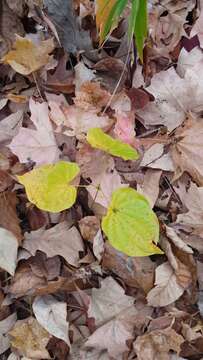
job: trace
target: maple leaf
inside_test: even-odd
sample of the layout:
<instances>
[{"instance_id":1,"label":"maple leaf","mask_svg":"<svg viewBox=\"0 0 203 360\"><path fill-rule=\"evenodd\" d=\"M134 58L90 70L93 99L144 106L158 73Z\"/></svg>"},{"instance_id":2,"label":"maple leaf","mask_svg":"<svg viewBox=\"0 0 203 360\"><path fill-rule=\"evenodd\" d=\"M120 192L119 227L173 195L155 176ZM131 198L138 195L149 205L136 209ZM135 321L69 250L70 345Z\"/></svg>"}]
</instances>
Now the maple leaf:
<instances>
[{"instance_id":1,"label":"maple leaf","mask_svg":"<svg viewBox=\"0 0 203 360\"><path fill-rule=\"evenodd\" d=\"M35 71L39 70L43 66L47 64L51 58L49 55L54 49L54 44L53 39L49 39L41 42L39 45L35 45L31 40L18 36L13 46L15 48L10 51L4 56L3 61L5 64L9 64L15 71L23 75L28 75Z\"/></svg>"}]
</instances>

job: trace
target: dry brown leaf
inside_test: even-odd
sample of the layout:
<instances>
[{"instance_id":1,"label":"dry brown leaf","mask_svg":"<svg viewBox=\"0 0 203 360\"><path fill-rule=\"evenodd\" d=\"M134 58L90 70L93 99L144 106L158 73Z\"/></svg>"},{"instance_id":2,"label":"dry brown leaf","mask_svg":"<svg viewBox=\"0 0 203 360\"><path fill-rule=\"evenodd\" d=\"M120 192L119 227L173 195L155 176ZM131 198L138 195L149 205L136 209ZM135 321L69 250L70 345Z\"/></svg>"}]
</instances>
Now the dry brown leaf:
<instances>
[{"instance_id":1,"label":"dry brown leaf","mask_svg":"<svg viewBox=\"0 0 203 360\"><path fill-rule=\"evenodd\" d=\"M174 143L171 148L171 152L172 158L176 168L175 173L176 178L180 176L185 171L189 173L192 177L199 185L203 185L203 160L202 156L203 146L203 122L201 118L197 120L190 117L187 121L182 127L178 128L175 134L175 138Z\"/></svg>"},{"instance_id":2,"label":"dry brown leaf","mask_svg":"<svg viewBox=\"0 0 203 360\"><path fill-rule=\"evenodd\" d=\"M179 354L181 345L184 341L184 338L180 335L176 333L177 332L170 327L169 328L160 330L155 330L146 335L138 336L134 344L134 348L137 354L138 360L170 360L170 356L169 351L172 350Z\"/></svg>"},{"instance_id":3,"label":"dry brown leaf","mask_svg":"<svg viewBox=\"0 0 203 360\"><path fill-rule=\"evenodd\" d=\"M18 266L18 268L13 278L11 283L6 291L16 298L21 297L27 295L41 295L51 293L56 291L61 288L63 281L59 276L60 272L60 267L61 265L59 259L56 257L48 259L44 256L38 254L36 257L32 257Z\"/></svg>"},{"instance_id":4,"label":"dry brown leaf","mask_svg":"<svg viewBox=\"0 0 203 360\"><path fill-rule=\"evenodd\" d=\"M86 240L93 242L94 239L96 235L100 228L100 223L99 219L95 216L85 216L87 217L83 217L79 222L79 227L82 237Z\"/></svg>"},{"instance_id":5,"label":"dry brown leaf","mask_svg":"<svg viewBox=\"0 0 203 360\"><path fill-rule=\"evenodd\" d=\"M0 226L12 232L17 239L19 243L21 243L22 237L21 229L19 225L20 222L16 211L16 206L18 202L16 195L16 193L7 191L9 192L4 192L0 194L0 215L1 213L0 220Z\"/></svg>"},{"instance_id":6,"label":"dry brown leaf","mask_svg":"<svg viewBox=\"0 0 203 360\"><path fill-rule=\"evenodd\" d=\"M50 336L46 330L42 328L35 318L31 317L25 320L18 321L12 330L8 333L12 338L11 345L16 349L24 356L29 358L42 359L50 359L49 353L46 349L46 344L47 346Z\"/></svg>"},{"instance_id":7,"label":"dry brown leaf","mask_svg":"<svg viewBox=\"0 0 203 360\"><path fill-rule=\"evenodd\" d=\"M155 284L156 286L149 292L147 296L148 304L155 307L158 306L166 306L171 303L172 303L178 299L183 293L184 292L184 288L178 283L176 274L174 270L169 263L170 262L165 262L156 268L156 277Z\"/></svg>"},{"instance_id":8,"label":"dry brown leaf","mask_svg":"<svg viewBox=\"0 0 203 360\"><path fill-rule=\"evenodd\" d=\"M102 267L111 271L122 279L128 286L138 288L142 288L146 294L152 289L154 280L155 263L151 261L149 257L129 257L115 249L107 243L105 245L105 250L102 261Z\"/></svg>"},{"instance_id":9,"label":"dry brown leaf","mask_svg":"<svg viewBox=\"0 0 203 360\"><path fill-rule=\"evenodd\" d=\"M130 297L126 295L124 290L112 277L108 277L101 281L101 285L100 289L93 288L88 311L88 316L95 319L96 326L99 326L108 321L113 317L117 316L120 312L131 306L134 302L134 298Z\"/></svg>"},{"instance_id":10,"label":"dry brown leaf","mask_svg":"<svg viewBox=\"0 0 203 360\"><path fill-rule=\"evenodd\" d=\"M52 257L56 255L60 255L69 263L74 266L78 266L79 254L80 251L84 251L83 242L79 232L75 226L69 228L68 222L62 222L51 228L47 230L41 229L35 231L30 233L25 233L25 240L22 246L27 250L34 256L37 250L43 251L48 257Z\"/></svg>"},{"instance_id":11,"label":"dry brown leaf","mask_svg":"<svg viewBox=\"0 0 203 360\"><path fill-rule=\"evenodd\" d=\"M31 40L18 36L14 45L13 44L14 49L10 51L4 56L3 61L5 64L9 64L15 71L23 75L28 75L35 71L39 70L43 66L47 64L51 58L49 55L54 49L54 44L53 39L49 39L41 42L39 45L35 45Z\"/></svg>"},{"instance_id":12,"label":"dry brown leaf","mask_svg":"<svg viewBox=\"0 0 203 360\"><path fill-rule=\"evenodd\" d=\"M8 333L12 328L15 324L17 319L16 313L14 313L12 314L0 322L0 354L4 353L10 346L10 340L8 336Z\"/></svg>"},{"instance_id":13,"label":"dry brown leaf","mask_svg":"<svg viewBox=\"0 0 203 360\"><path fill-rule=\"evenodd\" d=\"M22 124L23 118L23 112L20 110L14 113L13 113L5 118L0 122L0 142L7 142L8 140L12 140L12 139L18 132Z\"/></svg>"},{"instance_id":14,"label":"dry brown leaf","mask_svg":"<svg viewBox=\"0 0 203 360\"><path fill-rule=\"evenodd\" d=\"M14 40L15 34L23 35L24 33L23 25L19 16L22 16L23 14L20 10L22 10L22 0L18 1L18 11L17 12L13 11L13 7L8 5L12 5L11 1L9 1L4 0L2 1L1 2L1 17L0 38L0 59L4 56L11 47ZM15 3L15 1L12 1L13 2Z\"/></svg>"},{"instance_id":15,"label":"dry brown leaf","mask_svg":"<svg viewBox=\"0 0 203 360\"><path fill-rule=\"evenodd\" d=\"M110 95L106 90L102 89L100 83L96 82L93 82L87 81L83 83L82 83L79 90L77 91L76 92L76 96L74 99L74 103L79 107L86 111L97 109L98 111L102 109L102 108L106 106L110 98Z\"/></svg>"}]
</instances>

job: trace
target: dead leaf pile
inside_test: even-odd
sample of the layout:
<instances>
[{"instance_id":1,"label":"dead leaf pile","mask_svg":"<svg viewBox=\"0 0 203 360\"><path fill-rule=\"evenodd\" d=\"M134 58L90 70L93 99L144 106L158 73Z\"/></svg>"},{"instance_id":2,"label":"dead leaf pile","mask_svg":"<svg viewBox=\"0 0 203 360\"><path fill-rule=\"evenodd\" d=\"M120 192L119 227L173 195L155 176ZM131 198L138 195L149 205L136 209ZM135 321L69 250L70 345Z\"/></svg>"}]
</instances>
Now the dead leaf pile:
<instances>
[{"instance_id":1,"label":"dead leaf pile","mask_svg":"<svg viewBox=\"0 0 203 360\"><path fill-rule=\"evenodd\" d=\"M130 11L130 2L118 24L101 47L98 33L103 31L109 12L116 4L115 0L108 1L107 8L102 11L104 1L98 0L1 0L0 5L0 358L11 360L38 360L45 359L68 360L199 360L203 358L203 130L203 0L148 0L148 37L145 43L143 64L139 59L134 45L128 43L127 22ZM140 257L128 256L112 247L102 229L102 219L116 213L114 207L106 212L112 202L112 194L123 189L137 191L149 201L148 210L157 215L156 227L160 229L159 238L148 236L152 247L159 240L156 255ZM109 150L108 142L119 145L132 155L116 156L120 153ZM108 143L98 144L90 135L95 127ZM134 237L142 233L145 225L141 225ZM129 241L123 221L124 240ZM63 203L68 198L70 205L68 209ZM55 171L58 165L62 168L61 174ZM47 186L41 186L42 179ZM121 234L115 233L118 240Z\"/></svg>"}]
</instances>

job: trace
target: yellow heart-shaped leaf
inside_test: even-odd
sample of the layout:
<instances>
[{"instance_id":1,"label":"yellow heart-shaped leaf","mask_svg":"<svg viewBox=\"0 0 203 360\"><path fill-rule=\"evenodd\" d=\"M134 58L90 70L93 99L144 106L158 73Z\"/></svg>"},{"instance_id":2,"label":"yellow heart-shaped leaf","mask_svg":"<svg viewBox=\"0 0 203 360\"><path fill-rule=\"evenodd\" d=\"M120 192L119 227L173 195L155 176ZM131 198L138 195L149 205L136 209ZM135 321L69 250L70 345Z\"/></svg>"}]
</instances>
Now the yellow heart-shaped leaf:
<instances>
[{"instance_id":1,"label":"yellow heart-shaped leaf","mask_svg":"<svg viewBox=\"0 0 203 360\"><path fill-rule=\"evenodd\" d=\"M135 160L139 158L139 155L137 151L131 146L117 139L115 139L110 136L106 134L99 128L92 128L88 131L87 136L87 140L92 147L105 151L114 156L120 157L125 160Z\"/></svg>"},{"instance_id":2,"label":"yellow heart-shaped leaf","mask_svg":"<svg viewBox=\"0 0 203 360\"><path fill-rule=\"evenodd\" d=\"M164 253L154 244L158 244L159 234L159 225L158 220L155 214L151 209L149 204L146 198L135 190L131 188L120 188L113 192L112 199L106 216L102 220L102 229L108 238L111 245L118 250L130 256L148 256L154 254L160 254Z\"/></svg>"},{"instance_id":3,"label":"yellow heart-shaped leaf","mask_svg":"<svg viewBox=\"0 0 203 360\"><path fill-rule=\"evenodd\" d=\"M40 209L47 211L54 212L59 212L66 209L70 208L74 203L76 199L77 191L75 186L69 184L76 176L80 170L77 164L64 161L60 161L57 163L44 165L33 170L21 176L18 176L18 181L25 186L27 196L30 202L36 205Z\"/></svg>"}]
</instances>

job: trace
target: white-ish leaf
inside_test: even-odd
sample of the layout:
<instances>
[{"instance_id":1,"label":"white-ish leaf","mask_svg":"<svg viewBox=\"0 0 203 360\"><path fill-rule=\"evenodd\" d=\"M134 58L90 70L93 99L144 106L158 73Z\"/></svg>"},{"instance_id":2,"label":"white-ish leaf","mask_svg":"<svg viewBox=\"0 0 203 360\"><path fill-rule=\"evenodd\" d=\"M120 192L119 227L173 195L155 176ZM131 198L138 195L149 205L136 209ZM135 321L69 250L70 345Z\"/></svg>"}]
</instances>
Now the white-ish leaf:
<instances>
[{"instance_id":1,"label":"white-ish leaf","mask_svg":"<svg viewBox=\"0 0 203 360\"><path fill-rule=\"evenodd\" d=\"M2 228L0 228L0 267L6 271L13 276L15 272L16 267L17 255L18 246L18 242L15 236L11 232L6 229Z\"/></svg>"},{"instance_id":2,"label":"white-ish leaf","mask_svg":"<svg viewBox=\"0 0 203 360\"><path fill-rule=\"evenodd\" d=\"M156 286L149 292L147 296L148 304L155 307L160 306L160 307L169 305L175 301L183 294L184 290L182 286L178 284L176 275L174 270L169 263L170 262L165 262L156 268L156 275L155 284Z\"/></svg>"},{"instance_id":3,"label":"white-ish leaf","mask_svg":"<svg viewBox=\"0 0 203 360\"><path fill-rule=\"evenodd\" d=\"M69 329L69 324L67 320L67 307L65 302L60 301L56 300L53 296L49 295L41 296L36 297L33 303L33 310L36 318L40 325L45 329L52 335L66 342L67 345L70 346L70 342L68 333Z\"/></svg>"}]
</instances>

